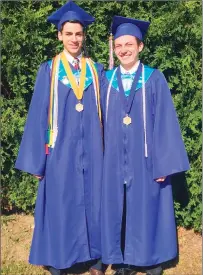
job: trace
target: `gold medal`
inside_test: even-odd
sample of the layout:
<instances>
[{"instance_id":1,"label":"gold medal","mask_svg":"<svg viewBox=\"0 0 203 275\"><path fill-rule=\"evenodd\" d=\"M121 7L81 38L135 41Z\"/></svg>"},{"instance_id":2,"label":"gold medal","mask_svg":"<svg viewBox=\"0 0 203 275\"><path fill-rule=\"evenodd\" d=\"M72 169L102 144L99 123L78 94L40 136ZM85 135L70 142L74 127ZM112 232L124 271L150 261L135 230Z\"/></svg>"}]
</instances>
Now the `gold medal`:
<instances>
[{"instance_id":1,"label":"gold medal","mask_svg":"<svg viewBox=\"0 0 203 275\"><path fill-rule=\"evenodd\" d=\"M83 111L84 108L82 103L81 105L80 101L77 105L76 103L75 109L79 112Z\"/></svg>"},{"instance_id":2,"label":"gold medal","mask_svg":"<svg viewBox=\"0 0 203 275\"><path fill-rule=\"evenodd\" d=\"M132 122L131 117L130 118L127 114L123 119L123 123L126 125L132 124L130 123Z\"/></svg>"}]
</instances>

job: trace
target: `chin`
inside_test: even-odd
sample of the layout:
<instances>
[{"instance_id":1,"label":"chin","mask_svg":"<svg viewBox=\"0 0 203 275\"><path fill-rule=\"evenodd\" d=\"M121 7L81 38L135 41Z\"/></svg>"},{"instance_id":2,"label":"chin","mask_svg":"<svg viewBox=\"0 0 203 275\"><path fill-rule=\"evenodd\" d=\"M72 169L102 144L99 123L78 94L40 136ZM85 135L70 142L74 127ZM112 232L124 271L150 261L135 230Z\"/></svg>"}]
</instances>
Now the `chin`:
<instances>
[{"instance_id":1,"label":"chin","mask_svg":"<svg viewBox=\"0 0 203 275\"><path fill-rule=\"evenodd\" d=\"M125 60L120 60L121 64L123 64L128 65L128 64L132 63L132 61L128 59L123 59Z\"/></svg>"},{"instance_id":2,"label":"chin","mask_svg":"<svg viewBox=\"0 0 203 275\"><path fill-rule=\"evenodd\" d=\"M77 49L70 49L71 54L72 53L76 53L80 51L79 50L78 47Z\"/></svg>"},{"instance_id":3,"label":"chin","mask_svg":"<svg viewBox=\"0 0 203 275\"><path fill-rule=\"evenodd\" d=\"M77 50L70 49L72 50L68 50L68 52L72 55L77 56L81 53L80 52L77 48Z\"/></svg>"},{"instance_id":4,"label":"chin","mask_svg":"<svg viewBox=\"0 0 203 275\"><path fill-rule=\"evenodd\" d=\"M125 60L120 60L121 64L128 65L132 65L133 66L135 62L134 60L130 59L123 59Z\"/></svg>"}]
</instances>

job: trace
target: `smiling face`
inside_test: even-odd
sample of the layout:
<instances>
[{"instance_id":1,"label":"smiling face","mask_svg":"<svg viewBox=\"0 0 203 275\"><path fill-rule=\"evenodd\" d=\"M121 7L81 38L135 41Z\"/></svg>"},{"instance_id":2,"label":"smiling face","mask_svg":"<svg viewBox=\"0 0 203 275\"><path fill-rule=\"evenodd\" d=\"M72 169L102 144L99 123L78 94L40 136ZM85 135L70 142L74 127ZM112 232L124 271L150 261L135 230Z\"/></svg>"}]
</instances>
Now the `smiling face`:
<instances>
[{"instance_id":1,"label":"smiling face","mask_svg":"<svg viewBox=\"0 0 203 275\"><path fill-rule=\"evenodd\" d=\"M63 26L61 31L59 33L58 31L58 36L59 40L63 42L64 47L73 57L77 57L81 52L84 39L84 34L83 27L80 23L66 22Z\"/></svg>"},{"instance_id":2,"label":"smiling face","mask_svg":"<svg viewBox=\"0 0 203 275\"><path fill-rule=\"evenodd\" d=\"M114 49L115 53L121 64L126 70L129 70L130 69L135 65L139 58L139 54L143 49L144 45L143 42L137 40L136 37L129 35L124 35L115 39L114 44Z\"/></svg>"}]
</instances>

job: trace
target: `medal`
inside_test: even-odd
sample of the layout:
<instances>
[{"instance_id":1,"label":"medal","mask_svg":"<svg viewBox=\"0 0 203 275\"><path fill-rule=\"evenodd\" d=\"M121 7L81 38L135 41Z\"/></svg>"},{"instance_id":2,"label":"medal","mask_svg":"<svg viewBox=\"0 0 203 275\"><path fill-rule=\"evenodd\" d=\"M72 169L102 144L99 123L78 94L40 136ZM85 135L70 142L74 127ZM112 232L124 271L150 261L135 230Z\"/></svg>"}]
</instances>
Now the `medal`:
<instances>
[{"instance_id":1,"label":"medal","mask_svg":"<svg viewBox=\"0 0 203 275\"><path fill-rule=\"evenodd\" d=\"M125 111L126 115L123 119L123 123L126 125L128 125L132 123L132 120L130 116L129 116L133 102L135 95L136 91L136 87L138 82L141 75L142 69L141 62L139 65L135 76L130 90L130 94L128 98L126 98L121 77L120 65L118 68L117 73L116 71L117 76L118 84L120 92L119 93L122 104Z\"/></svg>"},{"instance_id":2,"label":"medal","mask_svg":"<svg viewBox=\"0 0 203 275\"><path fill-rule=\"evenodd\" d=\"M123 119L123 123L128 126L130 124L131 124L132 121L131 116L130 118L127 114Z\"/></svg>"},{"instance_id":3,"label":"medal","mask_svg":"<svg viewBox=\"0 0 203 275\"><path fill-rule=\"evenodd\" d=\"M82 103L81 105L80 101L79 103L75 105L75 109L79 112L83 111L84 107Z\"/></svg>"}]
</instances>

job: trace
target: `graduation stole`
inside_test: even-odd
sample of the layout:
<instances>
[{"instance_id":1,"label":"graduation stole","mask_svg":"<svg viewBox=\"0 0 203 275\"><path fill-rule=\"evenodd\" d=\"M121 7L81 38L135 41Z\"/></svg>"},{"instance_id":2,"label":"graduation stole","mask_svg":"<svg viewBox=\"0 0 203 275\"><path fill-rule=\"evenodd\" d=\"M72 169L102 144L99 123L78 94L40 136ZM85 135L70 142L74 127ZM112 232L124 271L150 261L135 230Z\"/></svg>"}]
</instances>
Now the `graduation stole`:
<instances>
[{"instance_id":1,"label":"graduation stole","mask_svg":"<svg viewBox=\"0 0 203 275\"><path fill-rule=\"evenodd\" d=\"M89 58L82 58L82 70L80 80L80 86L77 85L73 74L69 64L63 52L53 58L52 62L51 71L50 99L49 103L48 118L48 129L46 132L46 139L45 150L46 154L49 154L49 148L54 148L58 132L58 124L57 126L58 118L58 85L59 77L58 79L59 71L59 66L61 61L66 71L67 77L70 81L71 87L78 100L82 99L85 86L86 70L86 64L91 72L94 89L97 108L100 121L101 123L101 115L100 96L99 83L99 79L96 67L93 61Z\"/></svg>"},{"instance_id":2,"label":"graduation stole","mask_svg":"<svg viewBox=\"0 0 203 275\"><path fill-rule=\"evenodd\" d=\"M154 70L154 69L144 65L143 63L142 66L142 73L139 80L138 79L138 83L136 87L136 91L141 88L142 90L142 108L143 116L144 136L144 146L145 156L147 159L148 155L147 137L146 126L146 95L145 84L150 77ZM106 106L106 121L107 123L108 111L109 101L111 88L113 87L115 89L119 92L119 88L117 79L116 74L118 67L112 70L108 71L107 70L106 76L109 82L108 91L107 89Z\"/></svg>"}]
</instances>

